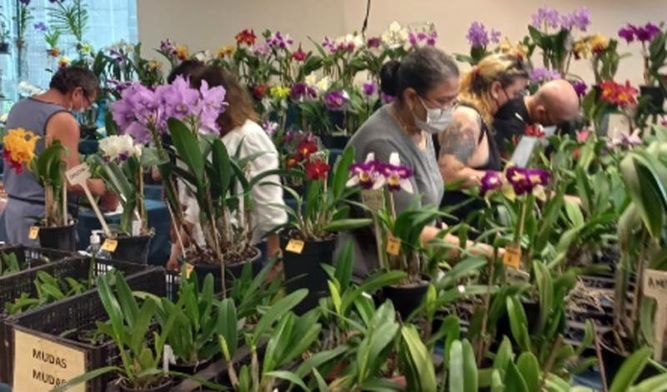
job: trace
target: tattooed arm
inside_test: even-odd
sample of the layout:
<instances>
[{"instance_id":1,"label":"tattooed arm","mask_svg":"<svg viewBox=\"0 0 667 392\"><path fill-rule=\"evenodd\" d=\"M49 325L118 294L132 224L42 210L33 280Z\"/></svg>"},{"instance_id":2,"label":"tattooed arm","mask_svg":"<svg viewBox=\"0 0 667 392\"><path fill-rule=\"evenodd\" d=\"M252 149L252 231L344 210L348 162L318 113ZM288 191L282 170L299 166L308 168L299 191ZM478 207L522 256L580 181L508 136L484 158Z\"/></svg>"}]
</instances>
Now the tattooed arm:
<instances>
[{"instance_id":1,"label":"tattooed arm","mask_svg":"<svg viewBox=\"0 0 667 392\"><path fill-rule=\"evenodd\" d=\"M457 108L454 114L452 121L446 130L439 135L440 148L438 161L441 173L446 183L460 183L464 187L475 186L483 176L485 172L471 168L475 163L480 160L479 141L481 129L478 115L469 108Z\"/></svg>"}]
</instances>

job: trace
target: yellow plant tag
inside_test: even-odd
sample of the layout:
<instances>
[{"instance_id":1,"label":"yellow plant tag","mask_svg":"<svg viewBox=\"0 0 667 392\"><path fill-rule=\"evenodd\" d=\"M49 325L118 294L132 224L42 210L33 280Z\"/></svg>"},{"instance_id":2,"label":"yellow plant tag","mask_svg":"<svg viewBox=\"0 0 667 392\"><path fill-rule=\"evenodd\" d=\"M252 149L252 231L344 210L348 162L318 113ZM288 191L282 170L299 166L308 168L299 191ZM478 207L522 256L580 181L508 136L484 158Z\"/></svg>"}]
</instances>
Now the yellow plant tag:
<instances>
[{"instance_id":1,"label":"yellow plant tag","mask_svg":"<svg viewBox=\"0 0 667 392\"><path fill-rule=\"evenodd\" d=\"M388 254L394 256L398 256L400 252L401 241L398 239L392 236L390 236L387 241L387 245L386 250Z\"/></svg>"},{"instance_id":2,"label":"yellow plant tag","mask_svg":"<svg viewBox=\"0 0 667 392\"><path fill-rule=\"evenodd\" d=\"M507 266L518 269L521 263L521 248L516 245L512 245L505 248L505 252L503 256L503 263Z\"/></svg>"},{"instance_id":3,"label":"yellow plant tag","mask_svg":"<svg viewBox=\"0 0 667 392\"><path fill-rule=\"evenodd\" d=\"M105 239L104 243L102 245L101 249L108 252L113 253L116 249L118 245L118 241L117 240L109 239Z\"/></svg>"},{"instance_id":4,"label":"yellow plant tag","mask_svg":"<svg viewBox=\"0 0 667 392\"><path fill-rule=\"evenodd\" d=\"M286 251L293 253L300 254L301 254L305 245L304 241L295 239L290 239L286 247Z\"/></svg>"},{"instance_id":5,"label":"yellow plant tag","mask_svg":"<svg viewBox=\"0 0 667 392\"><path fill-rule=\"evenodd\" d=\"M184 263L184 267L186 276L188 279L192 273L194 269L194 265L189 263Z\"/></svg>"},{"instance_id":6,"label":"yellow plant tag","mask_svg":"<svg viewBox=\"0 0 667 392\"><path fill-rule=\"evenodd\" d=\"M29 230L29 239L34 240L38 239L39 227L35 226L31 226Z\"/></svg>"}]
</instances>

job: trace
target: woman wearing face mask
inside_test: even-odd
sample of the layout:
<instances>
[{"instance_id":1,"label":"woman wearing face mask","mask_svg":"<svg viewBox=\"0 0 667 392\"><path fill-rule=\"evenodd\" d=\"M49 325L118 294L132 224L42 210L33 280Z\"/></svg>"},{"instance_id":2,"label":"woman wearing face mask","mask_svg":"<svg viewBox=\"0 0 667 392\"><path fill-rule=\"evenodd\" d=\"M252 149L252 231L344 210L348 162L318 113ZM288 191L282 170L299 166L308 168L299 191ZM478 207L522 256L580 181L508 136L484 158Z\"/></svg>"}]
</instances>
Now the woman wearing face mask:
<instances>
[{"instance_id":1,"label":"woman wearing face mask","mask_svg":"<svg viewBox=\"0 0 667 392\"><path fill-rule=\"evenodd\" d=\"M450 112L455 102L459 88L459 73L457 65L451 57L440 50L432 47L424 47L411 52L402 62L390 61L383 66L381 73L381 87L384 93L396 97L394 102L384 106L372 115L351 138L349 145L355 148L356 161L363 162L369 153L373 153L376 160L388 162L391 153L398 153L402 165L409 167L413 173L410 180L414 193L409 193L402 190L395 193L394 200L397 214L411 205L437 205L443 196L444 184L439 173L431 134L445 129ZM350 240L355 243L356 257L355 274L361 276L368 275L378 268L377 250L373 234L369 228L343 234L339 238L339 246ZM424 228L421 237L423 243L433 239L440 230L436 225ZM458 245L458 238L447 238Z\"/></svg>"},{"instance_id":2,"label":"woman wearing face mask","mask_svg":"<svg viewBox=\"0 0 667 392\"><path fill-rule=\"evenodd\" d=\"M84 68L73 66L59 69L52 78L47 92L21 100L16 103L9 112L6 125L7 129L21 128L31 131L40 136L36 150L37 155L44 149L45 140L59 140L67 150L62 158L70 169L79 164L78 146L80 138L79 124L72 114L89 108L96 98L98 91L98 81L92 72ZM35 224L33 217L43 216L44 207L44 190L26 169L20 174L5 163L4 184L9 199L4 211L6 230L9 243L22 244L28 246L38 246L37 242L28 238L29 227ZM93 195L102 196L101 207L106 210L115 209L118 203L117 196L107 192L102 180L88 180L87 184ZM77 214L77 195L83 194L83 189L78 186L68 186L70 198L68 205L69 214L74 218Z\"/></svg>"},{"instance_id":3,"label":"woman wearing face mask","mask_svg":"<svg viewBox=\"0 0 667 392\"><path fill-rule=\"evenodd\" d=\"M458 105L454 111L452 121L443 133L439 135L440 148L438 161L443 178L446 183L457 184L463 188L479 185L481 179L487 171L501 171L503 167L499 150L494 139L491 126L495 113L510 100L520 97L525 91L528 80L528 66L521 55L507 54L494 54L483 59L462 78ZM449 206L455 206L470 200L469 196L459 191L445 193L443 204ZM470 202L452 213L460 219L466 219L470 213L484 207L480 200L479 203Z\"/></svg>"}]
</instances>

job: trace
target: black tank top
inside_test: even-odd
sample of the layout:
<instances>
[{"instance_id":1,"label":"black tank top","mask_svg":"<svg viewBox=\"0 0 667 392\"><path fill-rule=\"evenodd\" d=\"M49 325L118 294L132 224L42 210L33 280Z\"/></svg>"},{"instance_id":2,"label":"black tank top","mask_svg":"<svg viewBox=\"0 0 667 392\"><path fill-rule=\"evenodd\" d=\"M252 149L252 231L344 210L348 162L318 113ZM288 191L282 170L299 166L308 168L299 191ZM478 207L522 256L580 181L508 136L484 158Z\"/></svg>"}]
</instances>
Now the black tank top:
<instances>
[{"instance_id":1,"label":"black tank top","mask_svg":"<svg viewBox=\"0 0 667 392\"><path fill-rule=\"evenodd\" d=\"M485 202L480 198L471 196L459 190L454 190L450 191L446 191L442 199L441 207L450 207L459 205L463 203L468 203L458 209L449 213L457 218L455 220L449 219L445 219L447 224L452 225L460 222L467 218L472 212L477 211L486 207ZM485 135L487 141L489 153L487 162L483 165L471 168L476 170L489 171L502 171L502 162L500 152L495 139L490 129L477 109L473 106L467 103L459 103L459 105L471 108L477 113L480 119L480 135L477 142L479 146L483 142ZM470 238L475 238L474 233L469 233Z\"/></svg>"}]
</instances>

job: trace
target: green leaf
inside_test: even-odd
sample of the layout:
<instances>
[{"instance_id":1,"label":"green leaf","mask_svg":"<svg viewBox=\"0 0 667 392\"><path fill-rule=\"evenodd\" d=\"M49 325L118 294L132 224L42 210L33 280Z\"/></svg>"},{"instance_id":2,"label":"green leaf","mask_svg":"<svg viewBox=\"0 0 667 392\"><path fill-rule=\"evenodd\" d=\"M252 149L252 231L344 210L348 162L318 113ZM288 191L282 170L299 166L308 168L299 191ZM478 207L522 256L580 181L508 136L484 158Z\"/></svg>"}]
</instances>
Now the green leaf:
<instances>
[{"instance_id":1,"label":"green leaf","mask_svg":"<svg viewBox=\"0 0 667 392\"><path fill-rule=\"evenodd\" d=\"M230 186L233 172L232 171L230 160L227 150L221 140L216 138L211 145L211 160L214 176L211 177L211 180L219 189L221 196L226 195Z\"/></svg>"},{"instance_id":2,"label":"green leaf","mask_svg":"<svg viewBox=\"0 0 667 392\"><path fill-rule=\"evenodd\" d=\"M372 219L368 218L350 218L348 219L343 219L335 220L324 226L324 230L328 232L338 232L354 230L360 228L368 226L372 223Z\"/></svg>"},{"instance_id":3,"label":"green leaf","mask_svg":"<svg viewBox=\"0 0 667 392\"><path fill-rule=\"evenodd\" d=\"M530 351L530 338L528 334L527 326L528 324L524 309L520 301L516 297L512 296L506 298L506 303L508 315L510 322L510 327L512 334L522 351Z\"/></svg>"},{"instance_id":4,"label":"green leaf","mask_svg":"<svg viewBox=\"0 0 667 392\"><path fill-rule=\"evenodd\" d=\"M286 371L272 371L265 374L267 376L282 379L288 381L292 384L297 385L305 391L310 391L310 389L306 387L302 379L292 372Z\"/></svg>"},{"instance_id":5,"label":"green leaf","mask_svg":"<svg viewBox=\"0 0 667 392\"><path fill-rule=\"evenodd\" d=\"M662 392L667 391L667 374L663 374L656 376L652 377L643 381L639 384L633 387L632 387L627 391L632 392Z\"/></svg>"},{"instance_id":6,"label":"green leaf","mask_svg":"<svg viewBox=\"0 0 667 392\"><path fill-rule=\"evenodd\" d=\"M79 376L73 378L66 383L56 387L51 390L53 392L64 392L77 385L82 384L86 382L94 379L108 373L115 372L121 372L122 375L123 370L116 366L108 366L100 368L85 373Z\"/></svg>"},{"instance_id":7,"label":"green leaf","mask_svg":"<svg viewBox=\"0 0 667 392\"><path fill-rule=\"evenodd\" d=\"M467 392L478 392L478 370L476 364L473 347L467 339L463 339L463 368L464 372L465 386L464 390Z\"/></svg>"},{"instance_id":8,"label":"green leaf","mask_svg":"<svg viewBox=\"0 0 667 392\"><path fill-rule=\"evenodd\" d=\"M506 374L504 378L507 391L518 392L533 392L534 390L529 389L523 376L517 367L513 362L509 362Z\"/></svg>"},{"instance_id":9,"label":"green leaf","mask_svg":"<svg viewBox=\"0 0 667 392\"><path fill-rule=\"evenodd\" d=\"M224 345L227 351L222 353L225 354L227 360L230 360L235 354L237 349L238 341L237 320L236 309L233 299L225 298L218 305L220 309L219 319L221 323L219 332L224 340Z\"/></svg>"},{"instance_id":10,"label":"green leaf","mask_svg":"<svg viewBox=\"0 0 667 392\"><path fill-rule=\"evenodd\" d=\"M171 117L168 121L168 125L173 145L176 149L179 159L185 163L194 176L196 183L194 184L198 189L202 189L204 185L205 167L205 158L200 150L199 143L196 135L191 131L187 127L184 123L179 120Z\"/></svg>"},{"instance_id":11,"label":"green leaf","mask_svg":"<svg viewBox=\"0 0 667 392\"><path fill-rule=\"evenodd\" d=\"M517 367L519 371L522 375L529 391L538 391L540 382L540 369L537 357L533 353L529 352L523 352L519 357L517 361Z\"/></svg>"},{"instance_id":12,"label":"green leaf","mask_svg":"<svg viewBox=\"0 0 667 392\"><path fill-rule=\"evenodd\" d=\"M452 342L449 355L449 392L466 392L465 385L464 361L463 354L463 346L460 340Z\"/></svg>"},{"instance_id":13,"label":"green leaf","mask_svg":"<svg viewBox=\"0 0 667 392\"><path fill-rule=\"evenodd\" d=\"M615 376L608 392L624 392L629 390L644 369L652 353L652 348L645 347L635 352L623 362L621 367Z\"/></svg>"},{"instance_id":14,"label":"green leaf","mask_svg":"<svg viewBox=\"0 0 667 392\"><path fill-rule=\"evenodd\" d=\"M305 298L308 292L306 289L300 289L275 302L261 318L257 324L253 333L253 338L254 342L257 342L264 332L278 319L293 308Z\"/></svg>"},{"instance_id":15,"label":"green leaf","mask_svg":"<svg viewBox=\"0 0 667 392\"><path fill-rule=\"evenodd\" d=\"M401 327L403 358L406 363L405 368L405 375L407 379L408 388L412 390L427 391L435 391L437 384L434 367L430 353L422 341L414 325L408 324Z\"/></svg>"}]
</instances>

